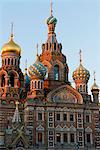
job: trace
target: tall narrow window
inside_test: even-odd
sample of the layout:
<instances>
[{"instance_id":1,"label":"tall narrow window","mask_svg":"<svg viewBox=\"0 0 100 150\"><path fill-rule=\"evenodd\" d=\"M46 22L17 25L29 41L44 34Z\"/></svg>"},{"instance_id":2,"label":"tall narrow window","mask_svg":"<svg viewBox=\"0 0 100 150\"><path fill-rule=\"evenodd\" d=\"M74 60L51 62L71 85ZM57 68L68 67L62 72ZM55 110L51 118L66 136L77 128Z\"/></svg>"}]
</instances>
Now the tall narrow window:
<instances>
[{"instance_id":1,"label":"tall narrow window","mask_svg":"<svg viewBox=\"0 0 100 150\"><path fill-rule=\"evenodd\" d=\"M41 143L42 143L42 133L38 133L38 142Z\"/></svg>"},{"instance_id":2,"label":"tall narrow window","mask_svg":"<svg viewBox=\"0 0 100 150\"><path fill-rule=\"evenodd\" d=\"M64 142L68 142L68 140L67 133L64 133L63 136L63 140Z\"/></svg>"},{"instance_id":3,"label":"tall narrow window","mask_svg":"<svg viewBox=\"0 0 100 150\"><path fill-rule=\"evenodd\" d=\"M61 135L62 134L58 133L56 135L56 142L60 143L61 141Z\"/></svg>"},{"instance_id":4,"label":"tall narrow window","mask_svg":"<svg viewBox=\"0 0 100 150\"><path fill-rule=\"evenodd\" d=\"M11 65L13 65L13 59L11 59Z\"/></svg>"},{"instance_id":5,"label":"tall narrow window","mask_svg":"<svg viewBox=\"0 0 100 150\"><path fill-rule=\"evenodd\" d=\"M40 81L38 81L38 89L40 89Z\"/></svg>"},{"instance_id":6,"label":"tall narrow window","mask_svg":"<svg viewBox=\"0 0 100 150\"><path fill-rule=\"evenodd\" d=\"M70 142L73 143L74 143L74 134L72 132L70 135Z\"/></svg>"},{"instance_id":7,"label":"tall narrow window","mask_svg":"<svg viewBox=\"0 0 100 150\"><path fill-rule=\"evenodd\" d=\"M90 135L91 134L87 134L87 143L90 143L91 142Z\"/></svg>"},{"instance_id":8,"label":"tall narrow window","mask_svg":"<svg viewBox=\"0 0 100 150\"><path fill-rule=\"evenodd\" d=\"M54 80L59 80L59 67L60 66L56 65L54 67Z\"/></svg>"},{"instance_id":9,"label":"tall narrow window","mask_svg":"<svg viewBox=\"0 0 100 150\"><path fill-rule=\"evenodd\" d=\"M10 76L10 83L11 87L14 87L14 77L13 72Z\"/></svg>"},{"instance_id":10,"label":"tall narrow window","mask_svg":"<svg viewBox=\"0 0 100 150\"><path fill-rule=\"evenodd\" d=\"M38 113L38 120L42 121L42 113Z\"/></svg>"},{"instance_id":11,"label":"tall narrow window","mask_svg":"<svg viewBox=\"0 0 100 150\"><path fill-rule=\"evenodd\" d=\"M8 65L10 65L10 59L8 57Z\"/></svg>"},{"instance_id":12,"label":"tall narrow window","mask_svg":"<svg viewBox=\"0 0 100 150\"><path fill-rule=\"evenodd\" d=\"M4 87L5 85L5 75L2 75L1 80L1 87Z\"/></svg>"},{"instance_id":13,"label":"tall narrow window","mask_svg":"<svg viewBox=\"0 0 100 150\"><path fill-rule=\"evenodd\" d=\"M56 43L54 43L54 50L56 50Z\"/></svg>"},{"instance_id":14,"label":"tall narrow window","mask_svg":"<svg viewBox=\"0 0 100 150\"><path fill-rule=\"evenodd\" d=\"M34 83L35 85L35 89L36 87L36 81Z\"/></svg>"}]
</instances>

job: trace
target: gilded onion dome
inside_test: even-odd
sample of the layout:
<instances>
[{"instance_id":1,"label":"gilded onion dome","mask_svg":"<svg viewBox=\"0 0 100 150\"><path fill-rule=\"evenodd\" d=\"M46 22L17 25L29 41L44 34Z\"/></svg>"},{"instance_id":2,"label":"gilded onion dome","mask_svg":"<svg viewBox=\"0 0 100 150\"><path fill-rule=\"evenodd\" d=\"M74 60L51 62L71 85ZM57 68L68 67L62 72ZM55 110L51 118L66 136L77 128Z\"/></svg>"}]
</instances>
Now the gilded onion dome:
<instances>
[{"instance_id":1,"label":"gilded onion dome","mask_svg":"<svg viewBox=\"0 0 100 150\"><path fill-rule=\"evenodd\" d=\"M47 71L46 67L39 61L39 58L37 58L36 62L32 65L30 66L28 70L30 77L33 77L34 76L40 79L44 79L45 76Z\"/></svg>"},{"instance_id":2,"label":"gilded onion dome","mask_svg":"<svg viewBox=\"0 0 100 150\"><path fill-rule=\"evenodd\" d=\"M10 38L7 44L6 42L2 47L1 55L2 54L6 53L9 52L7 53L12 52L16 54L19 55L21 54L21 49L19 45L14 42L13 37L13 25L12 23L11 34Z\"/></svg>"},{"instance_id":3,"label":"gilded onion dome","mask_svg":"<svg viewBox=\"0 0 100 150\"><path fill-rule=\"evenodd\" d=\"M94 83L91 88L91 90L99 90L99 86L96 84L95 72L94 73Z\"/></svg>"},{"instance_id":4,"label":"gilded onion dome","mask_svg":"<svg viewBox=\"0 0 100 150\"><path fill-rule=\"evenodd\" d=\"M76 84L76 82L82 82L87 83L90 77L90 75L89 71L85 68L83 67L81 57L81 49L80 52L80 64L78 68L76 68L76 69L73 73L73 78Z\"/></svg>"}]
</instances>

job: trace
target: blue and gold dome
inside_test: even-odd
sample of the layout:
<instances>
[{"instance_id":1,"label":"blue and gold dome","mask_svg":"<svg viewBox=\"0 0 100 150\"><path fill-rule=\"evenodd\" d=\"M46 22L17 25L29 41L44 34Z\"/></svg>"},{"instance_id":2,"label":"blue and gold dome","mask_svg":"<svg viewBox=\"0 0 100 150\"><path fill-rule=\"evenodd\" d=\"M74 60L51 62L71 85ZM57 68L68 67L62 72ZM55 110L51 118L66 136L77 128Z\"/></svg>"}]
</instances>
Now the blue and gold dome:
<instances>
[{"instance_id":1,"label":"blue and gold dome","mask_svg":"<svg viewBox=\"0 0 100 150\"><path fill-rule=\"evenodd\" d=\"M37 60L34 64L30 66L28 70L30 77L35 76L40 79L44 79L45 76L47 71L46 67L38 60L40 59L37 59Z\"/></svg>"}]
</instances>

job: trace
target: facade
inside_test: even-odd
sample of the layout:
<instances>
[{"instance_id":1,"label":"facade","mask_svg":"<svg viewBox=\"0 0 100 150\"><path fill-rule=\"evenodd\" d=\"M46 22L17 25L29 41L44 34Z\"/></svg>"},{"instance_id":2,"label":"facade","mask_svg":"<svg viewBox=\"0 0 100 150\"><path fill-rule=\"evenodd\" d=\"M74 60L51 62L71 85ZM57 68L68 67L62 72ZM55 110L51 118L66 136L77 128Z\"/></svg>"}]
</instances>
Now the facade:
<instances>
[{"instance_id":1,"label":"facade","mask_svg":"<svg viewBox=\"0 0 100 150\"><path fill-rule=\"evenodd\" d=\"M80 62L78 67L73 73L73 79L77 87L73 88L68 78L69 69L66 56L62 52L62 44L58 42L56 37L55 28L57 23L57 19L53 16L51 8L51 13L49 18L47 19L48 33L47 41L42 45L42 51L40 56L37 52L37 58L35 63L30 66L27 74L27 66L25 69L25 76L22 72L20 68L21 48L14 41L13 33L11 33L8 43L4 44L2 48L1 53L2 65L0 69L0 150L40 150L56 150L54 149L63 150L100 150L100 114L99 91L99 87L97 86L95 76L94 79L94 83L91 89L92 95L88 95L88 82L90 75L89 71L85 69L82 63L80 50Z\"/></svg>"}]
</instances>

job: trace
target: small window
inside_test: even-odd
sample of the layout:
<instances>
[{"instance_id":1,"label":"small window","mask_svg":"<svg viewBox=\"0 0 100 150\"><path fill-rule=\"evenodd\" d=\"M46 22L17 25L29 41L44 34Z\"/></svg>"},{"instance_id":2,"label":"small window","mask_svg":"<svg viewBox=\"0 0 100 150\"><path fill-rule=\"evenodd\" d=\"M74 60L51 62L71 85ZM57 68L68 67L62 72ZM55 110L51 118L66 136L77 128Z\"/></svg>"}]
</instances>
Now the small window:
<instances>
[{"instance_id":1,"label":"small window","mask_svg":"<svg viewBox=\"0 0 100 150\"><path fill-rule=\"evenodd\" d=\"M38 133L38 142L41 143L42 143L42 133Z\"/></svg>"},{"instance_id":2,"label":"small window","mask_svg":"<svg viewBox=\"0 0 100 150\"><path fill-rule=\"evenodd\" d=\"M60 121L60 114L57 114L56 117L57 117L57 121Z\"/></svg>"},{"instance_id":3,"label":"small window","mask_svg":"<svg viewBox=\"0 0 100 150\"><path fill-rule=\"evenodd\" d=\"M73 114L70 114L70 121L73 122L74 120L74 118Z\"/></svg>"},{"instance_id":4,"label":"small window","mask_svg":"<svg viewBox=\"0 0 100 150\"><path fill-rule=\"evenodd\" d=\"M56 65L54 67L54 80L59 80L59 67L60 66Z\"/></svg>"},{"instance_id":5,"label":"small window","mask_svg":"<svg viewBox=\"0 0 100 150\"><path fill-rule=\"evenodd\" d=\"M68 142L68 138L67 133L64 133L63 136L63 140L64 142Z\"/></svg>"},{"instance_id":6,"label":"small window","mask_svg":"<svg viewBox=\"0 0 100 150\"><path fill-rule=\"evenodd\" d=\"M61 135L62 134L58 133L56 135L56 142L60 143L61 141Z\"/></svg>"},{"instance_id":7,"label":"small window","mask_svg":"<svg viewBox=\"0 0 100 150\"><path fill-rule=\"evenodd\" d=\"M74 143L74 134L72 132L70 135L70 142L73 143Z\"/></svg>"},{"instance_id":8,"label":"small window","mask_svg":"<svg viewBox=\"0 0 100 150\"><path fill-rule=\"evenodd\" d=\"M66 121L67 121L67 114L63 114L63 120Z\"/></svg>"},{"instance_id":9,"label":"small window","mask_svg":"<svg viewBox=\"0 0 100 150\"><path fill-rule=\"evenodd\" d=\"M38 81L38 89L40 89L40 81Z\"/></svg>"},{"instance_id":10,"label":"small window","mask_svg":"<svg viewBox=\"0 0 100 150\"><path fill-rule=\"evenodd\" d=\"M34 83L36 89L36 80Z\"/></svg>"},{"instance_id":11,"label":"small window","mask_svg":"<svg viewBox=\"0 0 100 150\"><path fill-rule=\"evenodd\" d=\"M40 120L41 122L42 118L42 113L38 113L38 120Z\"/></svg>"}]
</instances>

